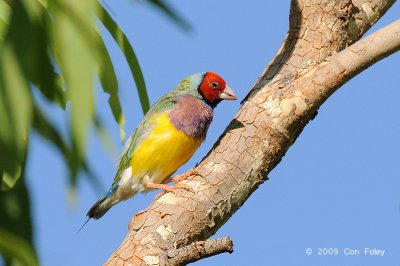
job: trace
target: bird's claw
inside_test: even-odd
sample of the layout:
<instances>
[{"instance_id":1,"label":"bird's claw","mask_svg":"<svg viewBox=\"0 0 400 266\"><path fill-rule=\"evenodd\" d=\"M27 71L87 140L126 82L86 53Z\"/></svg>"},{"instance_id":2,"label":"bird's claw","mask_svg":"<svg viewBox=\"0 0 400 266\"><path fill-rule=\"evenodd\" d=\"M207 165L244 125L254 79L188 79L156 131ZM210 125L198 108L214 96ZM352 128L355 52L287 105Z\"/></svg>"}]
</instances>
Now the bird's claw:
<instances>
[{"instance_id":1,"label":"bird's claw","mask_svg":"<svg viewBox=\"0 0 400 266\"><path fill-rule=\"evenodd\" d=\"M163 188L162 189L164 193L170 192L174 193L176 192L174 190L178 189L182 189L193 192L192 188L189 186L185 184L177 184L170 186L165 186L167 187Z\"/></svg>"},{"instance_id":2,"label":"bird's claw","mask_svg":"<svg viewBox=\"0 0 400 266\"><path fill-rule=\"evenodd\" d=\"M184 189L188 191L193 192L193 189L189 186L185 184L176 184L171 186L164 184L149 183L148 185L147 183L147 187L153 189L162 189L162 192L156 196L155 200L157 200L166 193L171 192L175 194L176 194L175 190L180 189Z\"/></svg>"},{"instance_id":3,"label":"bird's claw","mask_svg":"<svg viewBox=\"0 0 400 266\"><path fill-rule=\"evenodd\" d=\"M197 173L194 169L190 169L189 171L183 174L179 175L177 175L171 178L175 183L177 183L181 181L186 180L189 176L194 175L198 174Z\"/></svg>"}]
</instances>

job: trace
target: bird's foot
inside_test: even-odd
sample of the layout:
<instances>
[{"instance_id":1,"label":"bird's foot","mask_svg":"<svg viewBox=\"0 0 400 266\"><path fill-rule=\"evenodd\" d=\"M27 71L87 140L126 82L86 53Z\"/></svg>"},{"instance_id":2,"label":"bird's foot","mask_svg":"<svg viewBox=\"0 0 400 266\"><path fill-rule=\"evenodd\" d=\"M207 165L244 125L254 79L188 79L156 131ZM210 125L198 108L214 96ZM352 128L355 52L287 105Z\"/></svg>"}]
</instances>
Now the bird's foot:
<instances>
[{"instance_id":1,"label":"bird's foot","mask_svg":"<svg viewBox=\"0 0 400 266\"><path fill-rule=\"evenodd\" d=\"M184 184L176 184L171 186L164 184L152 183L148 183L147 186L147 188L154 189L162 189L164 193L169 192L175 193L175 191L173 190L180 189L184 189L190 191L192 191L192 189L188 186Z\"/></svg>"},{"instance_id":2,"label":"bird's foot","mask_svg":"<svg viewBox=\"0 0 400 266\"><path fill-rule=\"evenodd\" d=\"M179 175L177 175L171 178L175 183L177 183L183 180L186 180L189 176L197 174L197 173L194 169L190 169L189 171L183 174Z\"/></svg>"},{"instance_id":3,"label":"bird's foot","mask_svg":"<svg viewBox=\"0 0 400 266\"><path fill-rule=\"evenodd\" d=\"M193 192L193 190L188 186L184 184L177 184L170 186L165 184L149 183L147 184L147 188L154 189L162 189L162 192L156 196L155 200L157 200L166 193L169 192L171 192L175 194L175 190L178 189L185 189L185 190Z\"/></svg>"}]
</instances>

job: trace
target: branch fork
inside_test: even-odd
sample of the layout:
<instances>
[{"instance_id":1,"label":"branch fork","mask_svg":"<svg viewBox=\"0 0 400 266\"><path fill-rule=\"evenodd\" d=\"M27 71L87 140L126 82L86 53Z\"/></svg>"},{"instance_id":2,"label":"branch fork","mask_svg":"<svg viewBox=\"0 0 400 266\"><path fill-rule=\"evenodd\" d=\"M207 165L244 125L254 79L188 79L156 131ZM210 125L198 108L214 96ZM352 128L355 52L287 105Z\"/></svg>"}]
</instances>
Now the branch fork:
<instances>
[{"instance_id":1,"label":"branch fork","mask_svg":"<svg viewBox=\"0 0 400 266\"><path fill-rule=\"evenodd\" d=\"M128 233L121 245L104 265L182 265L224 252L232 252L233 243L229 238L208 240L242 205L270 172L280 161L310 120L314 118L317 110L331 94L346 82L371 65L400 49L400 19L359 42L360 37L391 7L395 0L292 0L291 4L289 32L278 53L265 70L244 101L238 113L209 153L195 169L195 174L181 182L190 187L192 191L180 190L165 194L158 198L144 211L138 214L131 220Z\"/></svg>"}]
</instances>

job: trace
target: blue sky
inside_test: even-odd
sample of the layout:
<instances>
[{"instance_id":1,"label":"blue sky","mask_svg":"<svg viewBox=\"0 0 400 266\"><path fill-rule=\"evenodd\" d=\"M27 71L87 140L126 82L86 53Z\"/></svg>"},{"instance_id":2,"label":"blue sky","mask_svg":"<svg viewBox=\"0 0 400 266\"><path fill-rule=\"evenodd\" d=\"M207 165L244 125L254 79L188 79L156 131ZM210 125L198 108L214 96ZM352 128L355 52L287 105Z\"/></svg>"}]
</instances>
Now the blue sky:
<instances>
[{"instance_id":1,"label":"blue sky","mask_svg":"<svg viewBox=\"0 0 400 266\"><path fill-rule=\"evenodd\" d=\"M235 253L220 255L199 262L195 265L392 265L400 260L400 174L398 168L400 161L400 121L398 115L400 52L373 66L343 86L320 108L318 116L309 124L278 166L270 173L270 180L262 185L243 206L217 233L214 237L231 236L235 245ZM290 1L249 1L245 3L234 1L175 1L175 8L185 16L195 30L186 34L158 12L141 1L121 0L107 2L113 10L116 19L131 40L141 64L152 103L176 86L184 76L203 71L213 71L222 75L240 99L244 97L279 47L287 31ZM42 265L101 265L119 245L127 232L127 226L132 216L149 205L156 193L140 195L115 207L99 221L90 221L80 234L75 233L85 220L86 211L110 185L115 174L115 165L122 147L119 141L119 132L107 104L107 98L98 88L97 103L115 145L105 147L96 135L91 134L88 149L90 162L104 187L104 191L95 191L85 179L80 182L76 205L68 204L67 170L58 153L47 143L36 136L32 138L27 175L32 197L35 238ZM118 74L127 135L133 131L143 117L134 84L122 55L105 34ZM205 142L190 161L177 172L181 173L193 167L204 156L238 110L240 101L221 103L216 110L215 118ZM370 32L399 18L400 3L396 3ZM318 256L318 248L338 248L339 254L335 256ZM56 108L50 109L54 119L62 126L68 119ZM365 248L386 250L383 256L364 255ZM342 253L345 248L360 250L360 256L347 256ZM310 247L315 252L309 256L304 252Z\"/></svg>"}]
</instances>

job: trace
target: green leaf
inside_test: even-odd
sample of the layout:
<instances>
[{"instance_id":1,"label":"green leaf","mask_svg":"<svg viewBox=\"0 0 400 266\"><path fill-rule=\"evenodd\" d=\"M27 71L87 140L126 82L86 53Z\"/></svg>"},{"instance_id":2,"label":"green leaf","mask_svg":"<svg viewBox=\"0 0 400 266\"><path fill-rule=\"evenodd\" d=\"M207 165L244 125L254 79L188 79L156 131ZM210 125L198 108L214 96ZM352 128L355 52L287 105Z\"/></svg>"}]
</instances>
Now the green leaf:
<instances>
[{"instance_id":1,"label":"green leaf","mask_svg":"<svg viewBox=\"0 0 400 266\"><path fill-rule=\"evenodd\" d=\"M9 176L17 176L20 169L20 164L25 156L29 131L32 116L31 107L31 96L29 91L28 82L20 64L17 59L16 53L8 40L0 50L0 119L1 123L0 134L0 168Z\"/></svg>"},{"instance_id":2,"label":"green leaf","mask_svg":"<svg viewBox=\"0 0 400 266\"><path fill-rule=\"evenodd\" d=\"M12 5L13 9L8 32L6 44L12 48L19 65L22 78L27 84L32 83L37 86L47 98L65 108L65 101L62 86L60 86L58 75L54 73L53 65L49 57L48 48L48 43L46 19L46 11L37 1L24 0L16 2ZM20 108L18 103L10 108L18 109ZM15 176L15 173L9 173L8 176ZM30 91L29 85L26 85L27 91ZM6 83L4 86L9 87ZM28 112L31 115L30 109Z\"/></svg>"},{"instance_id":3,"label":"green leaf","mask_svg":"<svg viewBox=\"0 0 400 266\"><path fill-rule=\"evenodd\" d=\"M55 72L53 63L49 52L50 48L49 44L50 40L49 31L48 33L49 26L52 22L52 18L45 8L37 2L33 1L38 14L36 14L30 22L30 31L25 35L30 48L25 49L29 51L29 55L25 57L28 60L24 60L25 66L27 70L29 80L33 83L50 102L55 103L65 110L66 104L65 93L63 87L63 78ZM32 1L29 1L30 5L25 7L26 11L32 5ZM39 62L40 67L37 66Z\"/></svg>"},{"instance_id":4,"label":"green leaf","mask_svg":"<svg viewBox=\"0 0 400 266\"><path fill-rule=\"evenodd\" d=\"M4 191L8 190L14 187L19 178L21 174L21 172L22 166L20 165L17 170L17 172L13 175L11 175L7 173L6 172L2 173L2 177L1 190Z\"/></svg>"},{"instance_id":5,"label":"green leaf","mask_svg":"<svg viewBox=\"0 0 400 266\"><path fill-rule=\"evenodd\" d=\"M68 165L68 169L73 172L78 172L79 167L76 161L72 152L72 148L68 144L56 127L50 122L36 104L34 107L33 127L37 133L38 133L46 140L53 144L60 152L63 156Z\"/></svg>"},{"instance_id":6,"label":"green leaf","mask_svg":"<svg viewBox=\"0 0 400 266\"><path fill-rule=\"evenodd\" d=\"M70 115L73 147L78 160L82 160L86 145L88 126L93 118L94 102L93 87L94 83L95 61L96 51L94 39L95 33L95 21L92 13L95 1L91 0L81 1L59 0L55 0L49 3L49 9L53 16L52 40L54 45L52 50L56 52L55 58L65 80L67 91L67 98L71 104L71 117ZM87 25L82 27L79 25Z\"/></svg>"},{"instance_id":7,"label":"green leaf","mask_svg":"<svg viewBox=\"0 0 400 266\"><path fill-rule=\"evenodd\" d=\"M26 0L20 0L20 1L27 11L27 15L28 15L30 20L33 21L40 19L40 18L42 14L42 10L41 6L38 1ZM14 2L10 5L13 6L15 3L14 4L15 0L9 0Z\"/></svg>"},{"instance_id":8,"label":"green leaf","mask_svg":"<svg viewBox=\"0 0 400 266\"><path fill-rule=\"evenodd\" d=\"M10 21L9 20L9 17L11 13L11 8L9 4L5 1L4 0L0 0L0 19L1 19L6 22Z\"/></svg>"},{"instance_id":9,"label":"green leaf","mask_svg":"<svg viewBox=\"0 0 400 266\"><path fill-rule=\"evenodd\" d=\"M53 65L49 56L48 50L48 41L46 20L47 12L37 1L24 0L13 2L12 9L12 14L9 20L8 32L1 50L0 62L1 66L0 81L1 96L0 101L2 103L0 108L1 112L0 116L5 125L0 131L0 147L2 147L0 157L1 158L0 169L4 169L4 173L2 176L2 187L3 189L12 187L18 179L21 169L20 165L25 153L32 115L32 101L29 82L35 84L47 98L65 108L65 101L62 88L57 81L59 80L58 75L54 73ZM4 11L2 16L4 19Z\"/></svg>"},{"instance_id":10,"label":"green leaf","mask_svg":"<svg viewBox=\"0 0 400 266\"><path fill-rule=\"evenodd\" d=\"M29 194L23 177L24 175L24 163L23 165L20 178L22 182L18 182L15 188L6 192L0 192L0 253L5 261L6 265L27 265L31 266L39 265L38 259L35 251L33 245L32 222L30 212L30 203Z\"/></svg>"},{"instance_id":11,"label":"green leaf","mask_svg":"<svg viewBox=\"0 0 400 266\"><path fill-rule=\"evenodd\" d=\"M39 108L39 107L35 105L34 110L33 127L36 132L46 140L50 142L54 147L58 149L61 154L64 158L70 172L70 176L72 179L70 183L73 185L75 185L73 176L76 176L80 169L82 169L97 192L100 191L105 191L101 184L98 178L94 174L90 168L85 158L81 160L77 160L72 148L69 146L68 142L64 139L59 131L47 118ZM96 120L94 124L97 124Z\"/></svg>"},{"instance_id":12,"label":"green leaf","mask_svg":"<svg viewBox=\"0 0 400 266\"><path fill-rule=\"evenodd\" d=\"M33 246L28 242L24 239L1 228L0 229L0 252L2 253L6 260L12 262L9 264L18 265L26 265L32 266L39 265Z\"/></svg>"},{"instance_id":13,"label":"green leaf","mask_svg":"<svg viewBox=\"0 0 400 266\"><path fill-rule=\"evenodd\" d=\"M122 110L118 95L118 84L114 68L113 67L111 59L103 41L100 35L98 35L98 45L100 53L99 60L100 58L98 74L100 81L104 91L110 95L108 102L112 111L113 115L119 126L120 130L120 138L123 143L125 136L124 128L125 120Z\"/></svg>"},{"instance_id":14,"label":"green leaf","mask_svg":"<svg viewBox=\"0 0 400 266\"><path fill-rule=\"evenodd\" d=\"M0 43L4 40L4 36L8 28L8 23L1 19L0 20Z\"/></svg>"},{"instance_id":15,"label":"green leaf","mask_svg":"<svg viewBox=\"0 0 400 266\"><path fill-rule=\"evenodd\" d=\"M94 125L102 142L102 143L107 151L112 154L112 153L116 153L116 148L113 141L109 134L106 127L100 118L98 114L97 113L94 123Z\"/></svg>"},{"instance_id":16,"label":"green leaf","mask_svg":"<svg viewBox=\"0 0 400 266\"><path fill-rule=\"evenodd\" d=\"M164 1L160 0L149 0L147 1L153 5L153 6L157 8L162 12L185 31L190 31L192 28L190 24L170 6Z\"/></svg>"},{"instance_id":17,"label":"green leaf","mask_svg":"<svg viewBox=\"0 0 400 266\"><path fill-rule=\"evenodd\" d=\"M1 0L0 1L0 41L4 40L4 36L8 27L9 23L9 18L11 13L11 9L10 7L5 1Z\"/></svg>"},{"instance_id":18,"label":"green leaf","mask_svg":"<svg viewBox=\"0 0 400 266\"><path fill-rule=\"evenodd\" d=\"M144 114L148 111L150 106L145 83L142 71L139 63L135 53L125 34L122 31L117 24L113 19L108 13L102 5L100 9L99 19L113 37L126 57L130 69L135 81L139 96L143 112Z\"/></svg>"},{"instance_id":19,"label":"green leaf","mask_svg":"<svg viewBox=\"0 0 400 266\"><path fill-rule=\"evenodd\" d=\"M34 106L34 112L33 127L37 133L56 147L64 158L66 163L67 163L70 174L70 184L75 185L77 176L79 171L83 164L86 164L84 157L80 158L76 157L75 151L62 136L56 127L50 122L39 108L38 106Z\"/></svg>"}]
</instances>

